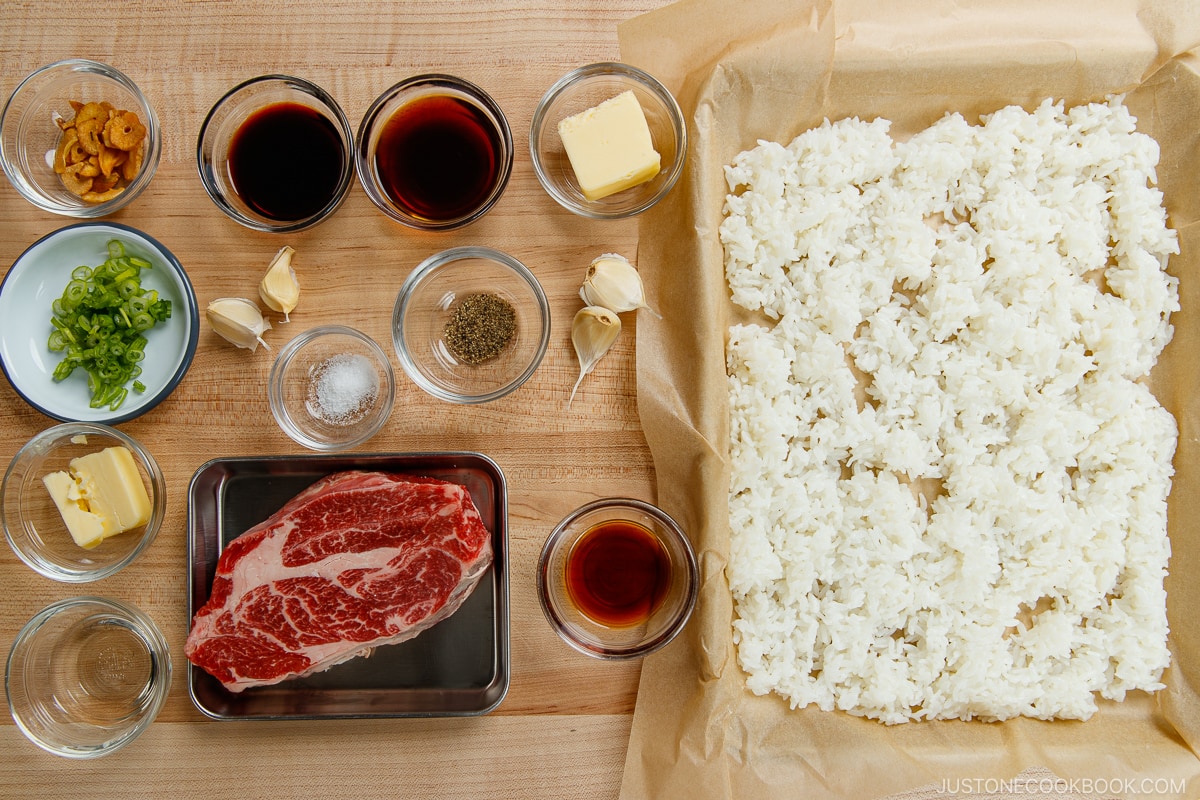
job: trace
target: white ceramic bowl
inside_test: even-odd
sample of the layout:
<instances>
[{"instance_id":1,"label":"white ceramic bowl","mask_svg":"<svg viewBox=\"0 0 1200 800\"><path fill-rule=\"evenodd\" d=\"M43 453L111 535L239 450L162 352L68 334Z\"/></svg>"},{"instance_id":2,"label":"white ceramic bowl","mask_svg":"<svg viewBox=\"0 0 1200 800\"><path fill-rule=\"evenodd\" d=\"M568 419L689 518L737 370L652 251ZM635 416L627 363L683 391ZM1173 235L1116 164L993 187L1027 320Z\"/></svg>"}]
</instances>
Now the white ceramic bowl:
<instances>
[{"instance_id":1,"label":"white ceramic bowl","mask_svg":"<svg viewBox=\"0 0 1200 800\"><path fill-rule=\"evenodd\" d=\"M197 304L192 285L181 264L167 248L143 232L112 222L85 222L65 227L38 240L17 258L0 285L0 367L18 394L39 412L58 420L116 424L138 417L158 405L177 387L191 364L197 344L199 327ZM171 317L148 330L142 374L138 378L146 387L142 393L131 390L118 409L90 408L91 395L86 374L81 368L59 383L51 377L62 355L48 349L53 301L62 295L77 265L97 266L107 259L107 243L112 239L123 241L127 254L140 256L151 262L151 268L140 273L143 289L154 289L173 304Z\"/></svg>"}]
</instances>

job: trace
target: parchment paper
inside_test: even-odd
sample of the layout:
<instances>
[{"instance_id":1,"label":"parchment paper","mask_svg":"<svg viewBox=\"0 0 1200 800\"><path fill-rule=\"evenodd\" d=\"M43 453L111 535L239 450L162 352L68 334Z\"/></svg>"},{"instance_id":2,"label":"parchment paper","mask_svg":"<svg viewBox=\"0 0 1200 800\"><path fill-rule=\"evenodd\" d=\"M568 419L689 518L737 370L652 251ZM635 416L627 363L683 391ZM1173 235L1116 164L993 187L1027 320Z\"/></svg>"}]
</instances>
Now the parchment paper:
<instances>
[{"instance_id":1,"label":"parchment paper","mask_svg":"<svg viewBox=\"0 0 1200 800\"><path fill-rule=\"evenodd\" d=\"M1200 108L1200 3L1150 0L994 0L981 2L836 0L688 0L629 21L619 28L622 58L657 75L676 94L689 124L689 167L671 196L641 219L639 262L651 305L663 312L662 321L643 314L636 325L639 410L656 466L659 503L689 530L702 564L702 595L694 618L682 637L644 663L622 787L622 798L873 798L932 785L960 795L1032 769L1049 770L1085 794L1200 797L1200 579L1200 475L1200 380L1197 376L1200 330ZM754 696L746 689L732 641L732 604L723 570L728 555L725 331L734 314L724 282L722 250L717 235L725 189L721 166L761 138L785 142L825 118L885 116L897 138L921 130L951 110L970 120L1014 102L1031 108L1048 96L1072 105L1126 92L1126 103L1162 148L1158 177L1182 251L1169 267L1181 280L1181 312L1174 316L1175 336L1152 376L1153 389L1181 426L1168 519L1173 552L1167 586L1172 658L1164 691L1105 703L1088 722L1017 720L1001 723L945 721L888 726L840 713L790 709L778 696Z\"/></svg>"}]
</instances>

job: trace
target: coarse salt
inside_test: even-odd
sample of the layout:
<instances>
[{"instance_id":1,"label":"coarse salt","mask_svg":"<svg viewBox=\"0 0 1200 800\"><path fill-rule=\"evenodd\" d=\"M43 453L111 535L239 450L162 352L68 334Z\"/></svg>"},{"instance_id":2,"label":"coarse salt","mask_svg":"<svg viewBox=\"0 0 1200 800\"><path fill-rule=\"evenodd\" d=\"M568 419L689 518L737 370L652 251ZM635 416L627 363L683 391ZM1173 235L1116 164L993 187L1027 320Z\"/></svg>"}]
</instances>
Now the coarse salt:
<instances>
[{"instance_id":1,"label":"coarse salt","mask_svg":"<svg viewBox=\"0 0 1200 800\"><path fill-rule=\"evenodd\" d=\"M379 392L379 379L373 363L366 357L358 354L339 354L326 359L313 367L307 407L313 416L331 425L344 426L355 424L368 414Z\"/></svg>"}]
</instances>

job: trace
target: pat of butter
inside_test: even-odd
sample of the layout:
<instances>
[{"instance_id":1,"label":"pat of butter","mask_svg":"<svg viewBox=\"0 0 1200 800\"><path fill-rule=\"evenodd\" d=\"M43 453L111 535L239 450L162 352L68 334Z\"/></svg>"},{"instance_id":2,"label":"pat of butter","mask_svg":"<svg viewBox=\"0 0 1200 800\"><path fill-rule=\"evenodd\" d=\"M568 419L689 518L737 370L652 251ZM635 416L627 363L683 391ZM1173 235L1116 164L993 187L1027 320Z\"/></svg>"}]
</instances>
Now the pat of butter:
<instances>
[{"instance_id":1,"label":"pat of butter","mask_svg":"<svg viewBox=\"0 0 1200 800\"><path fill-rule=\"evenodd\" d=\"M131 452L123 446L115 446L71 460L68 472L62 471L51 473L43 477L43 483L51 496L75 542L81 547L92 548L105 539L143 525L149 520L151 509L150 500Z\"/></svg>"},{"instance_id":2,"label":"pat of butter","mask_svg":"<svg viewBox=\"0 0 1200 800\"><path fill-rule=\"evenodd\" d=\"M660 154L655 150L643 109L632 91L626 91L576 115L564 119L559 123L558 130L571 165L585 197L594 201L643 183L654 177L660 171Z\"/></svg>"}]
</instances>

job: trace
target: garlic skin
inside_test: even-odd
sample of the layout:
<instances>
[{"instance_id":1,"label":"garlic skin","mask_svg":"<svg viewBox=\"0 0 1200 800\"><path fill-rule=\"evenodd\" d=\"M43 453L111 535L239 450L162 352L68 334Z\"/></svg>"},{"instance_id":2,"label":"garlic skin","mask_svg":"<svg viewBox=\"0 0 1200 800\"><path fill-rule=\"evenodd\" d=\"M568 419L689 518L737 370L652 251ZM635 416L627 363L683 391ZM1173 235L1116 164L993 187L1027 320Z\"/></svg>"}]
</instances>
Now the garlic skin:
<instances>
[{"instance_id":1,"label":"garlic skin","mask_svg":"<svg viewBox=\"0 0 1200 800\"><path fill-rule=\"evenodd\" d=\"M583 379L610 348L617 338L621 329L621 320L613 310L597 305L589 305L579 310L572 321L571 338L580 366L579 376L573 388L568 403L569 407Z\"/></svg>"},{"instance_id":2,"label":"garlic skin","mask_svg":"<svg viewBox=\"0 0 1200 800\"><path fill-rule=\"evenodd\" d=\"M619 314L644 308L650 309L646 303L643 283L637 270L628 260L619 254L609 253L596 258L589 267L580 290L580 296L584 303L591 306L601 306Z\"/></svg>"},{"instance_id":3,"label":"garlic skin","mask_svg":"<svg viewBox=\"0 0 1200 800\"><path fill-rule=\"evenodd\" d=\"M256 303L244 298L230 297L211 300L206 309L206 317L210 325L216 333L239 348L255 351L259 343L269 350L270 346L262 338L262 334L271 327L269 322L265 320Z\"/></svg>"},{"instance_id":4,"label":"garlic skin","mask_svg":"<svg viewBox=\"0 0 1200 800\"><path fill-rule=\"evenodd\" d=\"M291 246L284 246L277 253L272 260L259 286L259 294L267 307L285 315L284 322L290 322L290 313L297 305L299 298L299 285L294 268L290 265L295 251Z\"/></svg>"}]
</instances>

